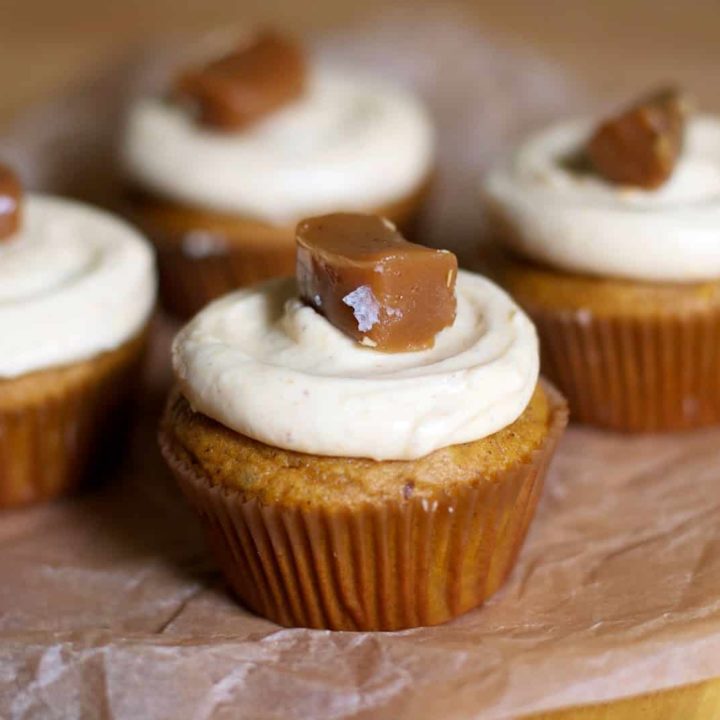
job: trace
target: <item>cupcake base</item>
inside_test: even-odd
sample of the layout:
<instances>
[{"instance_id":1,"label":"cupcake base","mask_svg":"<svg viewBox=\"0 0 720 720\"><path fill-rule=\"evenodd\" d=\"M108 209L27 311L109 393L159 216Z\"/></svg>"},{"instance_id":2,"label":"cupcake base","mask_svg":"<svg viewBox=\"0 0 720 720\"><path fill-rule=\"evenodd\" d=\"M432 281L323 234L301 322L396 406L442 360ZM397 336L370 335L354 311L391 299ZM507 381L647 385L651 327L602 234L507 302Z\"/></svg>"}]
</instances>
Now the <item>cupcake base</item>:
<instances>
[{"instance_id":1,"label":"cupcake base","mask_svg":"<svg viewBox=\"0 0 720 720\"><path fill-rule=\"evenodd\" d=\"M237 288L274 277L294 275L295 269L295 227L276 226L255 220L187 207L138 190L128 192L126 205L131 218L151 239L157 251L161 301L166 310L177 317L186 318L195 314L210 301ZM382 215L395 222L402 231L411 237L430 184L428 180L409 195L386 206L367 211Z\"/></svg>"},{"instance_id":2,"label":"cupcake base","mask_svg":"<svg viewBox=\"0 0 720 720\"><path fill-rule=\"evenodd\" d=\"M720 281L690 284L656 284L580 276L544 268L505 254L496 254L489 259L489 274L508 290L536 323L541 342L543 373L567 396L573 420L607 429L626 432L651 432L683 430L720 423Z\"/></svg>"},{"instance_id":3,"label":"cupcake base","mask_svg":"<svg viewBox=\"0 0 720 720\"><path fill-rule=\"evenodd\" d=\"M269 488L275 497L220 483L178 440L172 426L180 415L194 415L180 395L170 399L160 436L161 450L189 501L201 517L211 545L228 582L244 606L282 625L343 630L393 630L442 623L479 605L499 588L514 564L536 506L550 458L568 419L563 399L549 386L536 394L535 403L542 402L547 410L542 435L530 452L489 475L477 474L469 482L439 482L435 491L421 484L413 486L412 475L403 474L413 463L391 463L390 473L404 480L396 485L397 492L375 501L350 489L330 488L327 494L315 486L307 503L277 487ZM232 434L271 457L274 450L221 428L220 436ZM296 463L314 463L314 457L290 452ZM440 472L445 463L430 456L422 460ZM501 433L523 430L518 421ZM487 441L503 446L498 433ZM324 461L371 463L338 458ZM348 503L335 502L346 494ZM201 415L205 424L218 425ZM284 463L288 451L281 451Z\"/></svg>"},{"instance_id":4,"label":"cupcake base","mask_svg":"<svg viewBox=\"0 0 720 720\"><path fill-rule=\"evenodd\" d=\"M118 348L86 361L26 374L16 378L0 379L0 508L9 508L49 500L68 493L75 489L85 477L91 461L101 456L107 441L118 434L124 401L130 397L139 377L146 340L146 331Z\"/></svg>"}]
</instances>

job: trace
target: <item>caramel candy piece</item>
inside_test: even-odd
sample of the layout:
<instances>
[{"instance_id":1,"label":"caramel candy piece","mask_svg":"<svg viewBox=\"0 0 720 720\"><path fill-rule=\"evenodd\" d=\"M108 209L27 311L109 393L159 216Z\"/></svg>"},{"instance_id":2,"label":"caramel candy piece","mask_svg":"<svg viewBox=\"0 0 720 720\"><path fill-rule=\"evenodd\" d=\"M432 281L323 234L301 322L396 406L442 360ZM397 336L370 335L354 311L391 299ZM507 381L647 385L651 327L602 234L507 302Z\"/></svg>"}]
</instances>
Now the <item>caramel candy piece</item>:
<instances>
[{"instance_id":1,"label":"caramel candy piece","mask_svg":"<svg viewBox=\"0 0 720 720\"><path fill-rule=\"evenodd\" d=\"M450 251L432 249L408 242L389 221L373 215L339 213L303 220L297 227L297 281L301 298L323 315L337 328L364 345L385 352L414 351L432 347L437 333L454 322L456 310L455 285L457 274L457 259Z\"/></svg>"},{"instance_id":2,"label":"caramel candy piece","mask_svg":"<svg viewBox=\"0 0 720 720\"><path fill-rule=\"evenodd\" d=\"M618 116L605 121L593 134L587 147L588 156L597 172L611 182L651 189L661 186L671 176L682 147L685 124L688 112L688 103L676 89L664 89L648 97Z\"/></svg>"},{"instance_id":3,"label":"caramel candy piece","mask_svg":"<svg viewBox=\"0 0 720 720\"><path fill-rule=\"evenodd\" d=\"M187 98L198 103L201 123L223 130L242 130L301 95L304 91L306 72L305 58L300 47L291 40L268 32L241 46L231 53L200 68L191 69L181 74L176 83L176 94L181 98Z\"/></svg>"},{"instance_id":4,"label":"caramel candy piece","mask_svg":"<svg viewBox=\"0 0 720 720\"><path fill-rule=\"evenodd\" d=\"M20 223L20 205L22 190L20 182L16 174L8 167L0 164L0 241L10 237L19 229Z\"/></svg>"}]
</instances>

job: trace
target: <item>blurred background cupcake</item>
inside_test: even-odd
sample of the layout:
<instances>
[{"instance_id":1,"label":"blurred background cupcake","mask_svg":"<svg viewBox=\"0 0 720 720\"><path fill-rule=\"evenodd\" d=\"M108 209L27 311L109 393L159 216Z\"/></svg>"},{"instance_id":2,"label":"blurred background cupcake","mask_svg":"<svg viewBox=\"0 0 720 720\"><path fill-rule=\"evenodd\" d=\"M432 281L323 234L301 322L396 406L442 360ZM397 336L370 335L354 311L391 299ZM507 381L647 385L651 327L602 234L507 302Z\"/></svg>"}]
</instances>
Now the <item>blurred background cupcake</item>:
<instances>
[{"instance_id":1,"label":"blurred background cupcake","mask_svg":"<svg viewBox=\"0 0 720 720\"><path fill-rule=\"evenodd\" d=\"M155 301L156 282L154 262L150 246L133 228L103 212L67 200L32 194L23 197L19 182L11 170L0 165L0 360L0 508L41 501L69 492L83 480L91 460L100 457L122 433L123 410L138 379L148 323Z\"/></svg>"},{"instance_id":2,"label":"blurred background cupcake","mask_svg":"<svg viewBox=\"0 0 720 720\"><path fill-rule=\"evenodd\" d=\"M648 95L601 122L590 120L566 121L530 138L486 179L486 195L492 221L490 234L508 250L491 261L497 276L535 320L542 340L544 370L568 396L575 420L617 430L634 431L680 430L720 422L720 242L720 121L717 117L692 115L686 95L672 88Z\"/></svg>"},{"instance_id":3,"label":"blurred background cupcake","mask_svg":"<svg viewBox=\"0 0 720 720\"><path fill-rule=\"evenodd\" d=\"M195 48L194 59L179 69L166 95L139 99L131 109L121 155L128 178L130 216L148 232L158 251L162 300L168 310L183 317L196 311L208 301L236 287L294 272L293 228L300 217L337 210L380 212L410 233L427 190L433 166L433 132L428 115L412 94L389 82L307 59L303 48L293 40L270 31L209 40Z\"/></svg>"}]
</instances>

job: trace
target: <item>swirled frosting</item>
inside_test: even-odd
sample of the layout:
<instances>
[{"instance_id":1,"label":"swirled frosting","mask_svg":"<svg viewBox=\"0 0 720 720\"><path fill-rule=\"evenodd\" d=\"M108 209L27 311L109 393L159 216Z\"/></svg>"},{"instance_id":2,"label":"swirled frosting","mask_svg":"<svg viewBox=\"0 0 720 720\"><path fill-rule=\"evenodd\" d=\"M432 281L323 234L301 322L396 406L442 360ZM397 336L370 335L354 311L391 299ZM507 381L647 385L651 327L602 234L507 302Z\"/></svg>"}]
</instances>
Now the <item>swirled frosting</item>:
<instances>
[{"instance_id":1,"label":"swirled frosting","mask_svg":"<svg viewBox=\"0 0 720 720\"><path fill-rule=\"evenodd\" d=\"M195 207L247 217L279 225L295 223L303 217L339 210L370 210L399 199L416 190L429 173L432 160L433 133L429 119L420 104L408 93L376 81L316 68L311 73L304 96L249 129L235 133L213 131L200 126L185 109L156 98L143 99L131 110L123 155L131 179L157 194Z\"/></svg>"},{"instance_id":2,"label":"swirled frosting","mask_svg":"<svg viewBox=\"0 0 720 720\"><path fill-rule=\"evenodd\" d=\"M294 279L277 280L233 293L207 307L178 334L173 347L173 364L182 391L194 409L243 434L276 447L320 455L406 460L420 457L439 448L483 438L514 422L526 408L538 380L538 351L535 330L530 321L504 292L482 276L460 271L457 281L457 315L454 324L437 334L434 348L412 353L382 353L361 346L331 325L324 317L298 300Z\"/></svg>"},{"instance_id":3,"label":"swirled frosting","mask_svg":"<svg viewBox=\"0 0 720 720\"><path fill-rule=\"evenodd\" d=\"M25 197L22 209L22 226L20 231L0 244L0 378L14 377L28 372L87 359L101 352L117 348L141 329L154 306L156 285L152 252L144 239L129 226L106 213L70 201L35 195Z\"/></svg>"},{"instance_id":4,"label":"swirled frosting","mask_svg":"<svg viewBox=\"0 0 720 720\"><path fill-rule=\"evenodd\" d=\"M595 175L574 169L569 160L584 144L593 128L592 121L576 121L556 126L530 139L509 161L495 169L487 179L485 189L491 208L505 227L504 240L520 253L532 259L572 272L645 281L689 282L720 278L720 120L708 117L698 117L690 121L682 154L670 180L659 189L651 191L614 185Z\"/></svg>"}]
</instances>

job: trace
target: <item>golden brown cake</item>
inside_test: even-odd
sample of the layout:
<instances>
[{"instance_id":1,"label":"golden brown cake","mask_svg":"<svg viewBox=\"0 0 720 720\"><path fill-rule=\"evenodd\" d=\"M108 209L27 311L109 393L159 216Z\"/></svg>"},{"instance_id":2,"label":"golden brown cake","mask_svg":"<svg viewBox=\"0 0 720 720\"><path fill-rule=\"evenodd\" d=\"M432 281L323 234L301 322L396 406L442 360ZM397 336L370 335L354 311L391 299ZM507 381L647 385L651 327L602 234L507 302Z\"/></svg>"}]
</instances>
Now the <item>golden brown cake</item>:
<instances>
[{"instance_id":1,"label":"golden brown cake","mask_svg":"<svg viewBox=\"0 0 720 720\"><path fill-rule=\"evenodd\" d=\"M207 307L182 330L173 344L173 362L178 385L168 402L159 433L162 453L204 525L221 567L235 593L248 608L283 625L352 630L391 630L443 622L481 604L509 574L534 512L549 461L567 421L566 404L556 391L538 380L538 349L534 327L507 295L483 277L460 271L450 253L413 246L383 219L359 215L337 214L302 221L297 228L302 255L295 278L276 280L235 292ZM429 319L420 289L443 296L448 311Z\"/></svg>"},{"instance_id":2,"label":"golden brown cake","mask_svg":"<svg viewBox=\"0 0 720 720\"><path fill-rule=\"evenodd\" d=\"M486 181L491 237L505 250L489 254L489 272L518 300L539 328L544 372L567 397L574 420L610 429L631 432L681 430L720 422L720 253L716 235L720 216L720 121L700 116L688 122L684 143L677 138L683 105L672 94L664 93L593 130L586 121L563 123L529 139L508 163L497 166ZM598 163L595 168L581 155L589 138L594 138L588 155ZM628 176L638 185L620 185L614 178ZM661 152L666 144L674 152ZM663 132L673 136L665 143Z\"/></svg>"}]
</instances>

